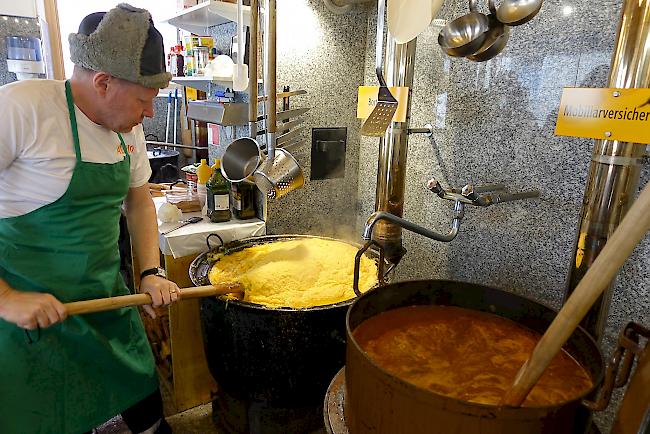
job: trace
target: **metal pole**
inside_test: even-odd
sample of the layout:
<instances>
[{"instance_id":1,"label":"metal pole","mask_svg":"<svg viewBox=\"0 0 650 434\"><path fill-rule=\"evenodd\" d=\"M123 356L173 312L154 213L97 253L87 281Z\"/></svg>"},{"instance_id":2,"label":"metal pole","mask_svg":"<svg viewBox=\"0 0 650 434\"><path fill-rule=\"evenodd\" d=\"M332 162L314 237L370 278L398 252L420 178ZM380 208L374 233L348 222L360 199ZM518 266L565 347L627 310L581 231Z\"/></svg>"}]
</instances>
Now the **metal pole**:
<instances>
[{"instance_id":1,"label":"metal pole","mask_svg":"<svg viewBox=\"0 0 650 434\"><path fill-rule=\"evenodd\" d=\"M576 244L567 283L565 301L573 291L602 249L624 216L634 200L640 178L640 164L645 151L644 145L612 140L596 140L593 153L584 199ZM609 83L609 88L650 88L650 0L624 0L618 31L616 45L612 59ZM581 324L599 341L603 336L613 289L612 284L594 305Z\"/></svg>"},{"instance_id":2,"label":"metal pole","mask_svg":"<svg viewBox=\"0 0 650 434\"><path fill-rule=\"evenodd\" d=\"M416 38L405 44L397 44L389 33L385 59L385 75L388 86L403 86L409 88L409 97L407 111L407 118L405 122L393 122L380 142L376 195L375 211L385 211L401 218L403 214L408 144L408 133L410 117L411 95L413 82L416 45ZM386 258L393 263L398 263L405 252L402 246L402 228L387 220L381 220L376 223L373 233L373 239L379 243L385 250Z\"/></svg>"}]
</instances>

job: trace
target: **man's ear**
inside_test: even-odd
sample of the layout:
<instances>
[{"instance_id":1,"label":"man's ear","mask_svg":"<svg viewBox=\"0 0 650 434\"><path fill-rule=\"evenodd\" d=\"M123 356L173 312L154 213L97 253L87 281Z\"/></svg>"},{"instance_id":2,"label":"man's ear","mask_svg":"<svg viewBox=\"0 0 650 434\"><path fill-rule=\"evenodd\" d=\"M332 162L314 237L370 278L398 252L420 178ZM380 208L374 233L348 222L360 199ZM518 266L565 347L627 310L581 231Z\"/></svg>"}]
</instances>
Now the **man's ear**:
<instances>
[{"instance_id":1,"label":"man's ear","mask_svg":"<svg viewBox=\"0 0 650 434\"><path fill-rule=\"evenodd\" d=\"M112 78L114 78L111 75L104 72L96 72L93 77L93 86L97 94L101 97L105 97Z\"/></svg>"}]
</instances>

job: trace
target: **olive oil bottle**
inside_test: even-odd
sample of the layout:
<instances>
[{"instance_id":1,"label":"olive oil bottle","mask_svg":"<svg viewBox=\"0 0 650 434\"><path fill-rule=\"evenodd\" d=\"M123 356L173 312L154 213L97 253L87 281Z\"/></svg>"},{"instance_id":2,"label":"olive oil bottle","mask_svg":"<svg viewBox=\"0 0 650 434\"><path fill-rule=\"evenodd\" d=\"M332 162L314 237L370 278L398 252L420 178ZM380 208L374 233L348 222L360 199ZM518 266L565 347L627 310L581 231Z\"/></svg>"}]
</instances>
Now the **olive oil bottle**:
<instances>
[{"instance_id":1,"label":"olive oil bottle","mask_svg":"<svg viewBox=\"0 0 650 434\"><path fill-rule=\"evenodd\" d=\"M241 220L256 218L255 203L255 190L256 188L254 183L247 180L245 180L238 183L232 183L231 192L231 201L232 213L235 218Z\"/></svg>"},{"instance_id":2,"label":"olive oil bottle","mask_svg":"<svg viewBox=\"0 0 650 434\"><path fill-rule=\"evenodd\" d=\"M212 175L206 184L208 216L212 222L225 222L231 220L230 199L230 184L223 176L220 169L221 165L219 160L217 160L213 166L213 173Z\"/></svg>"}]
</instances>

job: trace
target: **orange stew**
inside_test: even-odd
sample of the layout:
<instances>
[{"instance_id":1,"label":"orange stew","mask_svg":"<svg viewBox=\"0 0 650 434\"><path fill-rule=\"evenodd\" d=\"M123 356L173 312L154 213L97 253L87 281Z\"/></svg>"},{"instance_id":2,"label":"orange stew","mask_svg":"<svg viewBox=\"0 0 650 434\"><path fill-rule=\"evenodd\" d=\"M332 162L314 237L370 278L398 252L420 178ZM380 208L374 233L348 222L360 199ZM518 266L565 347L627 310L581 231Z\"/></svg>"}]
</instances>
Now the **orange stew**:
<instances>
[{"instance_id":1,"label":"orange stew","mask_svg":"<svg viewBox=\"0 0 650 434\"><path fill-rule=\"evenodd\" d=\"M511 385L518 370L530 355L540 335L512 321L495 315L463 308L431 305L404 307L384 312L365 321L354 331L353 335L361 347L376 364L388 372L419 387L450 397L477 403L498 404L504 393ZM590 389L592 382L587 372L566 352L562 351L552 362L526 400L523 406L530 407L554 405L575 399Z\"/></svg>"}]
</instances>

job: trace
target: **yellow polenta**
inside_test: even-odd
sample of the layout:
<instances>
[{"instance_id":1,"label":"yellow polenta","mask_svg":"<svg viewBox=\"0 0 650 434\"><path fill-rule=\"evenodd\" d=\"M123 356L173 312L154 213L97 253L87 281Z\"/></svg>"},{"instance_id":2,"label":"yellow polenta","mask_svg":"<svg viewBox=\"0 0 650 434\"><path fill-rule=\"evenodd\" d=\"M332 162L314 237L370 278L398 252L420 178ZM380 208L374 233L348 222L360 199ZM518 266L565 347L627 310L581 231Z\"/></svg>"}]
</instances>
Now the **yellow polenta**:
<instances>
[{"instance_id":1,"label":"yellow polenta","mask_svg":"<svg viewBox=\"0 0 650 434\"><path fill-rule=\"evenodd\" d=\"M276 307L302 308L336 303L354 298L353 283L354 260L357 249L353 246L343 242L313 238L306 238L288 241L281 241L258 245L224 256L214 264L209 273L209 279L212 284L225 283L238 281L245 287L245 301ZM363 293L377 283L377 263L364 255L361 262L359 288Z\"/></svg>"}]
</instances>

